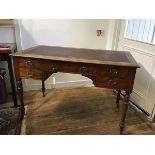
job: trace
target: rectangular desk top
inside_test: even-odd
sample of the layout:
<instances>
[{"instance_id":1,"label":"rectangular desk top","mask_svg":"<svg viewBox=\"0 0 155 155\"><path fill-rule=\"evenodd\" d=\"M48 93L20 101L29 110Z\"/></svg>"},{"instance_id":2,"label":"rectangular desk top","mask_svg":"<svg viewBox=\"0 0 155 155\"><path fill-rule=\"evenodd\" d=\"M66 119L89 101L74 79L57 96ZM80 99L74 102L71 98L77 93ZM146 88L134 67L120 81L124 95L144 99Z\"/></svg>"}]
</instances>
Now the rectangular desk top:
<instances>
[{"instance_id":1,"label":"rectangular desk top","mask_svg":"<svg viewBox=\"0 0 155 155\"><path fill-rule=\"evenodd\" d=\"M139 67L138 65L130 53L130 52L123 51L119 51L101 50L90 49L74 48L66 47L48 46L36 46L32 48L31 48L18 52L11 54L14 57L19 57L38 58L52 60L68 61L73 62L80 62L85 63L100 64L111 65L122 66L126 66L138 68Z\"/></svg>"}]
</instances>

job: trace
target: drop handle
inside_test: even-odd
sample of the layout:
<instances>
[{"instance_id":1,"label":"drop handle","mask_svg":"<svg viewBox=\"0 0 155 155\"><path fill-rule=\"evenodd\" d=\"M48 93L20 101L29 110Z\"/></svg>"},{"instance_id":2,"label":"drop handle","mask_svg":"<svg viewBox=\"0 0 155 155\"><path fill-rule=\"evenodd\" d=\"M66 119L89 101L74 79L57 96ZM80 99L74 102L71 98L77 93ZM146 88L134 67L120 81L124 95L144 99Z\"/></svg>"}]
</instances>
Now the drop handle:
<instances>
[{"instance_id":1,"label":"drop handle","mask_svg":"<svg viewBox=\"0 0 155 155\"><path fill-rule=\"evenodd\" d=\"M58 71L58 67L57 66L53 66L52 69L52 73L57 73Z\"/></svg>"},{"instance_id":2,"label":"drop handle","mask_svg":"<svg viewBox=\"0 0 155 155\"><path fill-rule=\"evenodd\" d=\"M27 66L32 66L33 64L31 60L29 60L26 62Z\"/></svg>"},{"instance_id":3,"label":"drop handle","mask_svg":"<svg viewBox=\"0 0 155 155\"><path fill-rule=\"evenodd\" d=\"M88 69L86 68L88 67L81 67L80 69L81 73L86 73Z\"/></svg>"},{"instance_id":4,"label":"drop handle","mask_svg":"<svg viewBox=\"0 0 155 155\"><path fill-rule=\"evenodd\" d=\"M109 87L110 86L113 86L117 84L117 82L112 79L111 78L108 82Z\"/></svg>"},{"instance_id":5,"label":"drop handle","mask_svg":"<svg viewBox=\"0 0 155 155\"><path fill-rule=\"evenodd\" d=\"M118 74L118 70L114 68L112 69L110 69L109 72L114 75Z\"/></svg>"},{"instance_id":6,"label":"drop handle","mask_svg":"<svg viewBox=\"0 0 155 155\"><path fill-rule=\"evenodd\" d=\"M30 78L31 77L33 76L33 72L27 72L27 74Z\"/></svg>"}]
</instances>

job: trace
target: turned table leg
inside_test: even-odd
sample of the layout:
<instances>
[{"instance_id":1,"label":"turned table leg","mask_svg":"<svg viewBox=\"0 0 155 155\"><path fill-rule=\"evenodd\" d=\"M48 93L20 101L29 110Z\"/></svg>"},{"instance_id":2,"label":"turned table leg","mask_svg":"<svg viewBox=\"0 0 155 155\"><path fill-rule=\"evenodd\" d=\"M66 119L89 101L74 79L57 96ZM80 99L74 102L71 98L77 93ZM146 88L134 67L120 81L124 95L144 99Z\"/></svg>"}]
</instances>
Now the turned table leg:
<instances>
[{"instance_id":1,"label":"turned table leg","mask_svg":"<svg viewBox=\"0 0 155 155\"><path fill-rule=\"evenodd\" d=\"M19 77L19 79L17 79L17 89L19 97L20 103L20 105L22 117L23 118L25 114L25 110L23 98L23 90L22 81Z\"/></svg>"},{"instance_id":2,"label":"turned table leg","mask_svg":"<svg viewBox=\"0 0 155 155\"><path fill-rule=\"evenodd\" d=\"M45 84L43 79L42 81L42 89L43 97L45 97Z\"/></svg>"},{"instance_id":3,"label":"turned table leg","mask_svg":"<svg viewBox=\"0 0 155 155\"><path fill-rule=\"evenodd\" d=\"M120 98L121 90L117 90L118 94L117 93L116 105L119 110L119 104Z\"/></svg>"},{"instance_id":4,"label":"turned table leg","mask_svg":"<svg viewBox=\"0 0 155 155\"><path fill-rule=\"evenodd\" d=\"M130 97L129 93L126 93L123 100L122 107L122 113L120 125L120 134L123 134L123 132L125 125L125 120L128 107L129 95Z\"/></svg>"}]
</instances>

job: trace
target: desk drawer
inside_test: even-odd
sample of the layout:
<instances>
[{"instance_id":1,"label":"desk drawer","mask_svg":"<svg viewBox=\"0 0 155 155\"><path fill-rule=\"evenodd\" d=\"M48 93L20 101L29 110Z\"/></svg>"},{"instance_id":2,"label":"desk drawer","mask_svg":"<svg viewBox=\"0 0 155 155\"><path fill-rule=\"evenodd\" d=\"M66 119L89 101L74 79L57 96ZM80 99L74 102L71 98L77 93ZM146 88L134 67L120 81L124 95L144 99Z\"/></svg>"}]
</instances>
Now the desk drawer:
<instances>
[{"instance_id":1,"label":"desk drawer","mask_svg":"<svg viewBox=\"0 0 155 155\"><path fill-rule=\"evenodd\" d=\"M96 67L94 65L81 63L77 63L61 61L45 60L29 58L19 58L18 62L19 64L19 68L24 68L24 70L33 70L31 71L37 70L37 74L39 70L40 71L44 72L48 74L52 73L61 72L72 73L86 75L96 75ZM22 74L23 76L23 72L21 69L20 71ZM26 75L27 77L27 72Z\"/></svg>"},{"instance_id":2,"label":"desk drawer","mask_svg":"<svg viewBox=\"0 0 155 155\"><path fill-rule=\"evenodd\" d=\"M57 61L46 60L42 59L26 58L21 58L18 60L19 66L19 68L21 68L28 71L29 73L29 70L32 74L32 71L34 76L31 77L33 78L38 78L42 77L44 80L48 78L52 73L57 72L57 66L59 66L57 62ZM28 77L32 76L30 75L28 76L26 72L26 76ZM22 73L22 70L21 71Z\"/></svg>"},{"instance_id":3,"label":"desk drawer","mask_svg":"<svg viewBox=\"0 0 155 155\"><path fill-rule=\"evenodd\" d=\"M50 70L52 67L51 68L52 65L50 61L48 59L47 61L39 59L27 58L21 58L18 60L19 66L20 67L24 67L30 69L35 69L39 70L46 71Z\"/></svg>"},{"instance_id":4,"label":"desk drawer","mask_svg":"<svg viewBox=\"0 0 155 155\"><path fill-rule=\"evenodd\" d=\"M110 88L121 90L125 90L127 87L127 79L123 79L115 77L111 78L112 77L103 77L102 81L101 78L97 78L97 86L101 87Z\"/></svg>"},{"instance_id":5,"label":"desk drawer","mask_svg":"<svg viewBox=\"0 0 155 155\"><path fill-rule=\"evenodd\" d=\"M42 79L43 79L43 72L39 71L41 70L32 69L34 70L29 69L26 67L19 67L19 73L20 77L30 79L39 79L37 80Z\"/></svg>"},{"instance_id":6,"label":"desk drawer","mask_svg":"<svg viewBox=\"0 0 155 155\"><path fill-rule=\"evenodd\" d=\"M114 77L123 78L127 78L128 76L128 69L123 67L111 66L99 66L98 70L97 74L98 72L99 77Z\"/></svg>"},{"instance_id":7,"label":"desk drawer","mask_svg":"<svg viewBox=\"0 0 155 155\"><path fill-rule=\"evenodd\" d=\"M87 75L96 75L96 70L95 66L91 65L92 64L77 63L62 62L59 66L59 72L65 72L78 74Z\"/></svg>"}]
</instances>

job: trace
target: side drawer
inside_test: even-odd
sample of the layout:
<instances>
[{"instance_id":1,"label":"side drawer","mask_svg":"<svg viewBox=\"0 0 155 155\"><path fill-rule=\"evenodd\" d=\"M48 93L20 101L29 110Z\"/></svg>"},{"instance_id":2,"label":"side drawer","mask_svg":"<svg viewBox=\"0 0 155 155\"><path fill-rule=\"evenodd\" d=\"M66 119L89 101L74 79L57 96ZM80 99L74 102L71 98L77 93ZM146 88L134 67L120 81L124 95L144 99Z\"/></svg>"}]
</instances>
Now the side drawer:
<instances>
[{"instance_id":1,"label":"side drawer","mask_svg":"<svg viewBox=\"0 0 155 155\"><path fill-rule=\"evenodd\" d=\"M42 71L34 69L32 70L26 67L19 67L19 74L21 78L31 79L35 79L39 80L43 79L44 76Z\"/></svg>"},{"instance_id":2,"label":"side drawer","mask_svg":"<svg viewBox=\"0 0 155 155\"><path fill-rule=\"evenodd\" d=\"M108 76L112 77L125 78L129 77L128 76L128 71L129 73L128 68L121 67L117 66L99 66L97 72L97 74L101 77L110 77Z\"/></svg>"},{"instance_id":3,"label":"side drawer","mask_svg":"<svg viewBox=\"0 0 155 155\"><path fill-rule=\"evenodd\" d=\"M31 58L20 58L18 59L19 67L23 67L31 69L36 69L44 71L44 70L47 71L50 69L51 69L52 64L51 63L48 59L47 61L45 60Z\"/></svg>"},{"instance_id":4,"label":"side drawer","mask_svg":"<svg viewBox=\"0 0 155 155\"><path fill-rule=\"evenodd\" d=\"M98 87L110 88L115 89L122 90L126 90L128 83L127 84L128 79L126 78L127 79L123 79L116 77L102 77L102 79L98 77L97 76L97 80L96 83Z\"/></svg>"}]
</instances>

